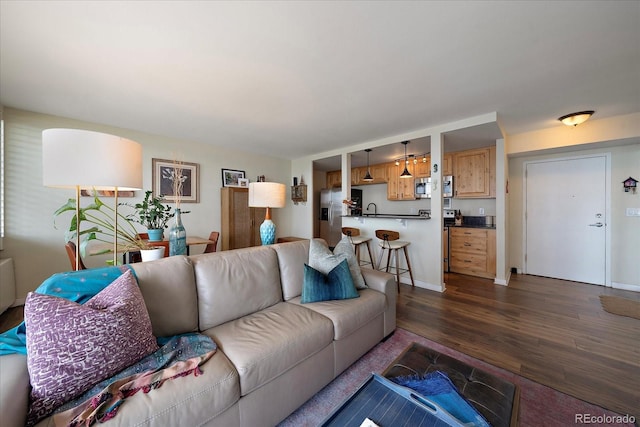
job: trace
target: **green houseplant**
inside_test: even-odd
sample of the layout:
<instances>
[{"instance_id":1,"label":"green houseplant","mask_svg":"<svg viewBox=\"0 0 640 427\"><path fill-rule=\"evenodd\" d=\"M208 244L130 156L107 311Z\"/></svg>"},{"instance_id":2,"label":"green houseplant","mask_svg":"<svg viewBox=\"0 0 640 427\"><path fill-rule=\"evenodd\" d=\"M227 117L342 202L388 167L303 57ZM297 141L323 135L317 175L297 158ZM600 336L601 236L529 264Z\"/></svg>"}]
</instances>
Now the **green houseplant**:
<instances>
[{"instance_id":1,"label":"green houseplant","mask_svg":"<svg viewBox=\"0 0 640 427\"><path fill-rule=\"evenodd\" d=\"M149 240L155 241L162 240L162 235L169 221L174 215L171 211L170 206L163 204L164 198L162 195L156 197L152 195L152 191L146 191L145 196L143 201L134 205L123 203L121 204L133 208L135 212L131 214L127 215L127 219L138 223L147 228L149 235Z\"/></svg>"},{"instance_id":2,"label":"green houseplant","mask_svg":"<svg viewBox=\"0 0 640 427\"><path fill-rule=\"evenodd\" d=\"M59 216L68 212L74 212L65 235L65 242L75 239L78 232L82 240L81 249L84 253L87 243L92 240L112 244L117 233L118 247L119 251L146 250L154 248L148 242L140 238L134 224L128 217L118 212L117 216L118 220L117 232L114 221L115 215L115 209L102 202L98 196L94 194L92 203L85 207L80 207L79 218L76 217L76 199L70 199L54 212L54 223ZM82 222L92 224L90 228L82 229ZM112 249L105 249L100 253L108 253Z\"/></svg>"}]
</instances>

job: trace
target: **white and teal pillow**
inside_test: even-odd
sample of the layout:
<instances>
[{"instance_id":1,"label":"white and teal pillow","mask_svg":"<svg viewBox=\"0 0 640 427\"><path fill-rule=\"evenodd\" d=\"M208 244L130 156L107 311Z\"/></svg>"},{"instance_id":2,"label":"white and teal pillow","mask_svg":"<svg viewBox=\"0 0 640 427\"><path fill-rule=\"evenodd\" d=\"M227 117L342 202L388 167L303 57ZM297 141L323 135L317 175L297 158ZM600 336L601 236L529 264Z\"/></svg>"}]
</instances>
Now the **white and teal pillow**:
<instances>
[{"instance_id":1,"label":"white and teal pillow","mask_svg":"<svg viewBox=\"0 0 640 427\"><path fill-rule=\"evenodd\" d=\"M342 261L346 260L354 284L357 289L367 289L366 285L360 269L359 263L355 256L353 248L347 236L345 236L336 246L332 253L324 240L320 239L312 239L310 243L309 256L309 266L317 270L326 275Z\"/></svg>"},{"instance_id":2,"label":"white and teal pillow","mask_svg":"<svg viewBox=\"0 0 640 427\"><path fill-rule=\"evenodd\" d=\"M301 303L308 303L333 300L340 300L360 297L354 285L346 260L342 260L339 264L330 271L326 275L306 264L304 266L304 277L301 300Z\"/></svg>"}]
</instances>

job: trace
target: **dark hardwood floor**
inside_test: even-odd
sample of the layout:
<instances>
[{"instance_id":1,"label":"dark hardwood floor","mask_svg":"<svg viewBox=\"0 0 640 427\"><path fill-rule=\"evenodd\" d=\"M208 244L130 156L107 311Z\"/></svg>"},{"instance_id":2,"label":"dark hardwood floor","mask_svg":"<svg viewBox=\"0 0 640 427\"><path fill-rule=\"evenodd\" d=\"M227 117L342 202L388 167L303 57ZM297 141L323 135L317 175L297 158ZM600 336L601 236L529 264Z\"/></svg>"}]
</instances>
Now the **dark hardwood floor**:
<instances>
[{"instance_id":1,"label":"dark hardwood floor","mask_svg":"<svg viewBox=\"0 0 640 427\"><path fill-rule=\"evenodd\" d=\"M618 295L640 301L640 294L596 286L532 276L513 275L508 287L495 285L489 280L449 273L446 277L447 289L443 294L401 284L397 315L398 326L442 344L580 399L623 414L632 414L640 420L640 320L606 313L600 305L599 294ZM22 321L22 306L8 310L0 316L0 332L9 329Z\"/></svg>"},{"instance_id":2,"label":"dark hardwood floor","mask_svg":"<svg viewBox=\"0 0 640 427\"><path fill-rule=\"evenodd\" d=\"M608 313L602 309L599 294L616 295L640 301L640 294L598 286L526 275L513 275L508 287L494 285L492 281L463 275L450 274L444 277L448 288L443 294L402 284L398 302L397 319L398 326L454 349L580 399L623 414L631 414L640 420L640 320Z\"/></svg>"}]
</instances>

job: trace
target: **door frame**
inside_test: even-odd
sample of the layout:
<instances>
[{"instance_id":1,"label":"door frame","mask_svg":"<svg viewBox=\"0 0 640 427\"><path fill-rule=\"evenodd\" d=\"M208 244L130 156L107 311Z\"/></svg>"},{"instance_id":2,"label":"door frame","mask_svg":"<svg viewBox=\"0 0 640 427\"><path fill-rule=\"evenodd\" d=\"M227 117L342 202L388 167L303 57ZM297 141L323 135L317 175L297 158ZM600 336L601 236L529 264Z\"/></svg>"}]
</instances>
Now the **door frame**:
<instances>
[{"instance_id":1,"label":"door frame","mask_svg":"<svg viewBox=\"0 0 640 427\"><path fill-rule=\"evenodd\" d=\"M605 213L604 217L605 227L605 287L612 287L611 276L611 194L612 190L611 183L611 153L608 152L583 155L551 156L523 162L522 176L522 192L523 196L522 201L522 257L521 264L524 270L524 274L527 274L527 261L526 263L527 250L527 168L529 164L571 160L577 160L598 157L605 157Z\"/></svg>"}]
</instances>

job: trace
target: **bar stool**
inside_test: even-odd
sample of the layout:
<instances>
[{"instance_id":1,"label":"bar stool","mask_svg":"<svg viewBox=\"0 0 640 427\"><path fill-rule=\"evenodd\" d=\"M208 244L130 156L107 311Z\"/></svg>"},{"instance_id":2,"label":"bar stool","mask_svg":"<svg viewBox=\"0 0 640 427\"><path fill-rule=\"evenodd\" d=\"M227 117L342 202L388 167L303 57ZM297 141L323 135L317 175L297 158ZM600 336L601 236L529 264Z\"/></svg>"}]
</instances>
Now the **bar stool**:
<instances>
[{"instance_id":1,"label":"bar stool","mask_svg":"<svg viewBox=\"0 0 640 427\"><path fill-rule=\"evenodd\" d=\"M348 227L342 227L342 233L347 236L354 247L355 255L358 261L359 265L371 265L373 269L373 259L371 250L369 242L372 240L370 237L360 236L360 231L358 228ZM370 260L370 262L360 260L360 247L362 244L366 244Z\"/></svg>"},{"instance_id":2,"label":"bar stool","mask_svg":"<svg viewBox=\"0 0 640 427\"><path fill-rule=\"evenodd\" d=\"M387 273L391 268L395 271L398 288L398 293L400 289L400 275L408 272L410 276L412 286L415 286L410 263L407 248L410 242L398 240L400 236L398 232L389 230L375 230L376 238L380 239L379 244L381 250L376 269L380 270L382 259L384 255L384 251L388 249L387 262L385 269ZM407 268L401 268L399 264L399 257L398 253L401 248L403 250L407 266ZM391 257L391 251L393 251L395 256L395 265L390 265Z\"/></svg>"}]
</instances>

